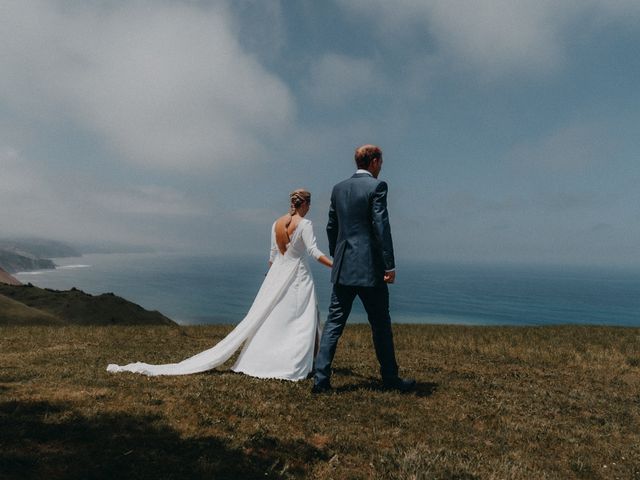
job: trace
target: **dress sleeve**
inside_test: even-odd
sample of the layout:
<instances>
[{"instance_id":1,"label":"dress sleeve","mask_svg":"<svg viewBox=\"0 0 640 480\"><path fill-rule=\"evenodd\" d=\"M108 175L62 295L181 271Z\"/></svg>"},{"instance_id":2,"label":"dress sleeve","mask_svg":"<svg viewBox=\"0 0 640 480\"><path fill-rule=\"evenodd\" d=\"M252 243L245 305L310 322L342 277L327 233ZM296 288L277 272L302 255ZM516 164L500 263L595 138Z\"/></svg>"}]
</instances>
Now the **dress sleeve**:
<instances>
[{"instance_id":1,"label":"dress sleeve","mask_svg":"<svg viewBox=\"0 0 640 480\"><path fill-rule=\"evenodd\" d=\"M271 233L271 244L270 251L269 262L273 263L277 255L278 251L275 235L275 223L276 225L275 221L272 226Z\"/></svg>"},{"instance_id":2,"label":"dress sleeve","mask_svg":"<svg viewBox=\"0 0 640 480\"><path fill-rule=\"evenodd\" d=\"M317 260L319 258L325 254L317 248L317 244L315 235L313 230L313 226L311 221L305 221L303 225L301 225L303 228L301 232L301 235L306 248L308 254Z\"/></svg>"}]
</instances>

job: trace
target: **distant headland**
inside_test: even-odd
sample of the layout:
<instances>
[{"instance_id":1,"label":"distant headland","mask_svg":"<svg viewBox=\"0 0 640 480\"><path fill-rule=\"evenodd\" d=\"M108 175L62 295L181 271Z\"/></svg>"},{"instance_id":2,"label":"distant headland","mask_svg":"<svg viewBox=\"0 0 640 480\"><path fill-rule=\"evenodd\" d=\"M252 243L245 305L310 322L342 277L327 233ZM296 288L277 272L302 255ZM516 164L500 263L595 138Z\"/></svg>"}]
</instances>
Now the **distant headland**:
<instances>
[{"instance_id":1,"label":"distant headland","mask_svg":"<svg viewBox=\"0 0 640 480\"><path fill-rule=\"evenodd\" d=\"M55 269L56 265L50 258L79 257L84 253L113 253L126 249L117 245L86 246L82 249L62 242L35 238L0 239L0 326L5 325L177 325L174 321L156 311L149 311L136 304L110 293L94 296L75 288L64 291L40 288L31 284L23 285L12 273L49 269ZM139 252L142 248L132 247L127 250Z\"/></svg>"},{"instance_id":2,"label":"distant headland","mask_svg":"<svg viewBox=\"0 0 640 480\"><path fill-rule=\"evenodd\" d=\"M13 240L2 239L0 242L0 267L8 273L55 268L55 263L49 258L56 257L80 256L80 254L71 247L57 242L50 242L31 240Z\"/></svg>"},{"instance_id":3,"label":"distant headland","mask_svg":"<svg viewBox=\"0 0 640 480\"><path fill-rule=\"evenodd\" d=\"M84 244L71 244L64 242L33 237L25 238L0 238L0 268L9 274L29 271L53 269L57 268L52 258L80 257L84 254L95 253L150 253L155 251L151 248L146 246L120 244L116 243Z\"/></svg>"}]
</instances>

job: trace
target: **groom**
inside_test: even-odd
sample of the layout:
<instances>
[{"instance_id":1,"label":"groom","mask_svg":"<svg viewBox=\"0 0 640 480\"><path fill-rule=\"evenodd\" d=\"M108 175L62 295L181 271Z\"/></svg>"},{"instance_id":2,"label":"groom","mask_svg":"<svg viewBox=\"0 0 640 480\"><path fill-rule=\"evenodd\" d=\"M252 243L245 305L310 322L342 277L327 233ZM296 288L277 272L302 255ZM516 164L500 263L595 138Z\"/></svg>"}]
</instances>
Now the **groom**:
<instances>
[{"instance_id":1,"label":"groom","mask_svg":"<svg viewBox=\"0 0 640 480\"><path fill-rule=\"evenodd\" d=\"M415 386L415 381L400 378L395 357L389 309L388 284L395 281L395 267L392 241L387 209L387 184L377 179L382 167L383 160L381 149L373 145L365 145L356 149L355 156L357 171L352 177L334 186L332 193L327 229L330 253L334 260L331 277L333 285L328 318L323 332L315 362L313 393L330 392L331 365L338 341L342 333L356 295L360 298L367 313L373 336L373 341L385 388L410 392Z\"/></svg>"}]
</instances>

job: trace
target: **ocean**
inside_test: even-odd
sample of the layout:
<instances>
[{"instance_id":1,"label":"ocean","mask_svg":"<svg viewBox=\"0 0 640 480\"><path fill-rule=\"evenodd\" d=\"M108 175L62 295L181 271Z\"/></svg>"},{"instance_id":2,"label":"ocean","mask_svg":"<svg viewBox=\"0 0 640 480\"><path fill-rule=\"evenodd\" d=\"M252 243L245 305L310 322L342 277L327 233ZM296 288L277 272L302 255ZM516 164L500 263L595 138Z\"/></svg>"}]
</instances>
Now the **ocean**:
<instances>
[{"instance_id":1,"label":"ocean","mask_svg":"<svg viewBox=\"0 0 640 480\"><path fill-rule=\"evenodd\" d=\"M391 314L394 323L416 323L490 325L592 324L622 326L640 326L640 270L610 268L498 266L441 264L399 261L397 283L390 286ZM77 258L54 259L58 269L16 274L17 279L45 288L60 289L78 288L92 294L112 292L151 310L157 310L181 324L236 324L243 318L260 286L267 268L266 258L254 256L241 257L195 256L175 254L137 254L92 254ZM322 316L326 318L330 292L329 269L311 261ZM366 322L366 316L357 299L349 322Z\"/></svg>"}]
</instances>

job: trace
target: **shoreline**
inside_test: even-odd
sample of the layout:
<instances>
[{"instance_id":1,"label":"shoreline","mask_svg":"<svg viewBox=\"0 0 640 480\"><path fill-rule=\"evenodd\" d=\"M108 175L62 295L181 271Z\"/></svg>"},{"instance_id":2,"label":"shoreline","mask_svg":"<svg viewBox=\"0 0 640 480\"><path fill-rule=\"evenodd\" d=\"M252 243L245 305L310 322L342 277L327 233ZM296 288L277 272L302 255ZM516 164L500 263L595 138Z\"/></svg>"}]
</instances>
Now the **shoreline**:
<instances>
[{"instance_id":1,"label":"shoreline","mask_svg":"<svg viewBox=\"0 0 640 480\"><path fill-rule=\"evenodd\" d=\"M431 265L427 268L417 263L404 266L396 284L390 287L391 319L394 324L514 325L521 326L575 324L640 326L640 274L608 272L579 269L538 268L534 270L495 266ZM244 259L230 259L213 255L205 256L155 253L90 254L77 258L56 259L57 269L18 275L18 280L57 290L65 290L75 287L95 295L111 291L148 309L160 311L184 325L201 324L236 324L245 316L264 277L265 259L258 256ZM328 272L321 266L311 264L322 320L326 319L331 287ZM349 323L367 323L364 311L356 300Z\"/></svg>"}]
</instances>

